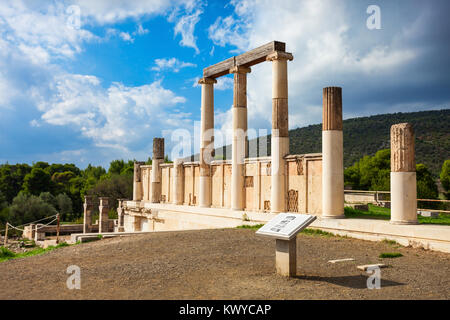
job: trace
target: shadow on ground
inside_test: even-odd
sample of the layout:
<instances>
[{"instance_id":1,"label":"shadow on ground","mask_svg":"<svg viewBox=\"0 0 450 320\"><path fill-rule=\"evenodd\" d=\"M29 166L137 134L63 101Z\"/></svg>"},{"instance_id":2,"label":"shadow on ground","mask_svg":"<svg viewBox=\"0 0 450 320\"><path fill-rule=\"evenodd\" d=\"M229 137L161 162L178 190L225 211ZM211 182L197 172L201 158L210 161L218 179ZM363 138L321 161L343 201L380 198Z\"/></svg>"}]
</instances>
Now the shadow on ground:
<instances>
[{"instance_id":1,"label":"shadow on ground","mask_svg":"<svg viewBox=\"0 0 450 320\"><path fill-rule=\"evenodd\" d=\"M313 281L324 282L341 286L349 288L358 289L367 289L367 280L369 277L363 275L341 276L336 277L332 277L310 276L301 275L294 277L301 280ZM387 287L404 285L404 283L397 282L389 280L381 279L381 287Z\"/></svg>"}]
</instances>

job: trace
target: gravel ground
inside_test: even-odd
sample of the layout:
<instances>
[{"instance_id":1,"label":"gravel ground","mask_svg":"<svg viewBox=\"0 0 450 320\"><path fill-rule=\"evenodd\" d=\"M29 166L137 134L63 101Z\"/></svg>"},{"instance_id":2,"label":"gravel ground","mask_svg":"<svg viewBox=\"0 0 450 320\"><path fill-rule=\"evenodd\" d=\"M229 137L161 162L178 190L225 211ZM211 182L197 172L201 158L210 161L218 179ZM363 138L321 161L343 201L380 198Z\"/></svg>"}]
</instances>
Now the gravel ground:
<instances>
[{"instance_id":1,"label":"gravel ground","mask_svg":"<svg viewBox=\"0 0 450 320\"><path fill-rule=\"evenodd\" d=\"M275 240L255 236L254 230L238 229L166 232L108 239L57 249L43 255L7 261L0 264L0 299L249 299L450 299L450 254L395 246L380 242L372 242L340 237L329 237L300 234L297 239L298 269L296 278L286 278L276 275L274 270ZM387 268L381 269L381 289L368 290L366 286L368 273L356 269L357 265L381 262L387 264ZM81 270L81 290L69 290L65 284L69 275L65 271L69 265L78 265ZM384 252L400 252L404 256L392 259L379 259L379 254ZM355 261L330 264L327 260L353 257Z\"/></svg>"}]
</instances>

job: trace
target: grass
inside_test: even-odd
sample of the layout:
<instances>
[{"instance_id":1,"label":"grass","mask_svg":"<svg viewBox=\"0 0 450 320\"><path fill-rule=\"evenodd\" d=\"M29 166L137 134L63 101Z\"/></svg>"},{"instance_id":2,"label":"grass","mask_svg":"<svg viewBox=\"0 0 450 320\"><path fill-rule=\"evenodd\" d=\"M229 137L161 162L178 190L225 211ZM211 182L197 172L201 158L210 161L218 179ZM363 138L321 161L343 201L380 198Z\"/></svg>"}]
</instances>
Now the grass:
<instances>
[{"instance_id":1,"label":"grass","mask_svg":"<svg viewBox=\"0 0 450 320\"><path fill-rule=\"evenodd\" d=\"M394 258L400 257L404 256L400 253L396 252L392 253L381 253L379 256L379 258Z\"/></svg>"},{"instance_id":2,"label":"grass","mask_svg":"<svg viewBox=\"0 0 450 320\"><path fill-rule=\"evenodd\" d=\"M308 235L316 236L333 237L338 236L334 234L329 232L323 231L319 229L313 229L307 228L303 230L300 233Z\"/></svg>"},{"instance_id":3,"label":"grass","mask_svg":"<svg viewBox=\"0 0 450 320\"><path fill-rule=\"evenodd\" d=\"M382 242L392 246L396 247L400 246L400 244L394 240L391 240L385 239L383 240L382 241Z\"/></svg>"},{"instance_id":4,"label":"grass","mask_svg":"<svg viewBox=\"0 0 450 320\"><path fill-rule=\"evenodd\" d=\"M332 233L324 231L317 229L313 229L307 228L303 230L300 233L308 235L317 236L322 236L329 237L334 236L332 237L339 236ZM265 225L263 224L258 224L256 225L243 225L236 227L242 229L247 229L256 230Z\"/></svg>"},{"instance_id":5,"label":"grass","mask_svg":"<svg viewBox=\"0 0 450 320\"><path fill-rule=\"evenodd\" d=\"M369 211L363 211L354 209L350 207L345 207L344 212L345 210L345 216L351 218L379 219L382 220L390 220L390 209L388 208L379 207L373 204L369 204ZM439 217L435 218L426 217L418 216L418 220L419 224L431 224L446 225L450 225L450 215L440 214Z\"/></svg>"},{"instance_id":6,"label":"grass","mask_svg":"<svg viewBox=\"0 0 450 320\"><path fill-rule=\"evenodd\" d=\"M260 228L265 225L263 224L259 224L255 225L242 225L237 227L237 228L244 229L250 229L255 230Z\"/></svg>"},{"instance_id":7,"label":"grass","mask_svg":"<svg viewBox=\"0 0 450 320\"><path fill-rule=\"evenodd\" d=\"M69 244L63 242L55 246L50 246L45 249L40 247L34 249L23 253L15 253L4 247L0 247L0 262L2 262L13 259L22 258L38 255L40 255L53 250L56 249L69 246Z\"/></svg>"}]
</instances>

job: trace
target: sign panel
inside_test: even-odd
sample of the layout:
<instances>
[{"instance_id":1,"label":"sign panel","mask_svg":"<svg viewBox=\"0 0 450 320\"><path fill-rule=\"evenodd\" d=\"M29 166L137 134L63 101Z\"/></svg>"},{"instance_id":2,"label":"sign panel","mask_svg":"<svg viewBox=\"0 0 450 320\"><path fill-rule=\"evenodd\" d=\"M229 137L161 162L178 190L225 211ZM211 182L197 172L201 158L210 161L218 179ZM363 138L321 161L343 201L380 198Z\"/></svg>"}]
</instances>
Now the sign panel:
<instances>
[{"instance_id":1,"label":"sign panel","mask_svg":"<svg viewBox=\"0 0 450 320\"><path fill-rule=\"evenodd\" d=\"M306 214L286 213L280 213L275 217L267 223L256 232L257 235L272 237L278 239L285 240L289 240L295 237L298 233L304 229L309 225L315 220L316 220L316 216Z\"/></svg>"}]
</instances>

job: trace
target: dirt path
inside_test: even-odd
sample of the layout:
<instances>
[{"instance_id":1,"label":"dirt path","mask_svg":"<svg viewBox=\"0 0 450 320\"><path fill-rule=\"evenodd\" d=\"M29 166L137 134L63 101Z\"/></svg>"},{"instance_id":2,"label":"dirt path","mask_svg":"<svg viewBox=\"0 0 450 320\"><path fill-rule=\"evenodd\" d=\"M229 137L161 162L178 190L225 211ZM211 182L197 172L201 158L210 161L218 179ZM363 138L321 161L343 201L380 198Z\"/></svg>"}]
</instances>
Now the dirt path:
<instances>
[{"instance_id":1,"label":"dirt path","mask_svg":"<svg viewBox=\"0 0 450 320\"><path fill-rule=\"evenodd\" d=\"M274 240L254 236L254 230L236 229L168 232L109 239L57 249L44 255L0 263L0 299L450 299L450 254L401 247L396 248L388 244L337 237L314 236L301 234L297 239L298 261L298 278L288 279L276 275L274 271ZM382 281L380 290L370 290L366 288L367 273L356 269L356 265L382 262L390 266L381 270ZM81 267L81 290L70 290L65 286L68 275L65 271L70 264ZM400 252L404 256L394 259L378 259L381 252ZM354 257L356 261L331 264L327 260Z\"/></svg>"}]
</instances>

